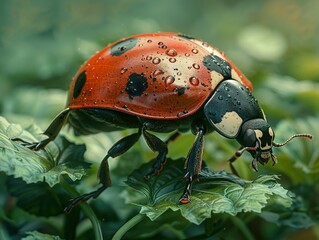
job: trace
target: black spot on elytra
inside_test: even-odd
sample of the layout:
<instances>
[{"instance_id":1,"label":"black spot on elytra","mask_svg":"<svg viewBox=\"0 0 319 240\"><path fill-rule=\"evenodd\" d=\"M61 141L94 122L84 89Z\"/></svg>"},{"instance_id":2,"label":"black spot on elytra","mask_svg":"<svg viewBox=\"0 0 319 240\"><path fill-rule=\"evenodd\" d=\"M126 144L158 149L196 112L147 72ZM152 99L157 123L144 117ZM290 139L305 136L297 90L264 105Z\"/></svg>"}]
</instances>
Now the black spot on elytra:
<instances>
[{"instance_id":1,"label":"black spot on elytra","mask_svg":"<svg viewBox=\"0 0 319 240\"><path fill-rule=\"evenodd\" d=\"M140 74L134 73L129 76L127 84L125 89L128 94L130 98L132 98L136 96L141 96L143 93L148 87L148 85L147 78Z\"/></svg>"},{"instance_id":2,"label":"black spot on elytra","mask_svg":"<svg viewBox=\"0 0 319 240\"><path fill-rule=\"evenodd\" d=\"M111 47L110 51L112 56L119 56L131 49L135 47L138 41L138 39L136 38L130 38L126 39L117 43Z\"/></svg>"},{"instance_id":3,"label":"black spot on elytra","mask_svg":"<svg viewBox=\"0 0 319 240\"><path fill-rule=\"evenodd\" d=\"M177 91L179 96L183 95L185 92L186 88L184 87L182 87L177 90L179 91Z\"/></svg>"},{"instance_id":4,"label":"black spot on elytra","mask_svg":"<svg viewBox=\"0 0 319 240\"><path fill-rule=\"evenodd\" d=\"M231 79L231 68L230 64L221 58L215 55L209 55L204 57L203 62L204 66L210 71L215 71L219 73L223 76L224 76L224 79Z\"/></svg>"},{"instance_id":5,"label":"black spot on elytra","mask_svg":"<svg viewBox=\"0 0 319 240\"><path fill-rule=\"evenodd\" d=\"M74 86L73 97L73 98L77 98L80 94L82 90L83 86L84 87L86 80L86 71L83 71L77 78Z\"/></svg>"},{"instance_id":6,"label":"black spot on elytra","mask_svg":"<svg viewBox=\"0 0 319 240\"><path fill-rule=\"evenodd\" d=\"M172 90L178 94L178 96L180 96L184 94L186 89L185 87L179 87L181 88L176 87Z\"/></svg>"}]
</instances>

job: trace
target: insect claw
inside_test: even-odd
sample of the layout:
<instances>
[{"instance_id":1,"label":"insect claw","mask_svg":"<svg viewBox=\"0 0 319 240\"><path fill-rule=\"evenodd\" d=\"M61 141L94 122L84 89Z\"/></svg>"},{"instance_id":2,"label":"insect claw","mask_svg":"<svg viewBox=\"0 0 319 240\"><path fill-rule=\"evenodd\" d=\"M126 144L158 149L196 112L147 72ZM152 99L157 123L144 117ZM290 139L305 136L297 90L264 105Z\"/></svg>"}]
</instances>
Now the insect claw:
<instances>
[{"instance_id":1,"label":"insect claw","mask_svg":"<svg viewBox=\"0 0 319 240\"><path fill-rule=\"evenodd\" d=\"M271 154L272 162L273 162L273 166L278 163L276 156L273 154Z\"/></svg>"},{"instance_id":2,"label":"insect claw","mask_svg":"<svg viewBox=\"0 0 319 240\"><path fill-rule=\"evenodd\" d=\"M257 172L258 172L257 161L256 157L252 162L252 168Z\"/></svg>"}]
</instances>

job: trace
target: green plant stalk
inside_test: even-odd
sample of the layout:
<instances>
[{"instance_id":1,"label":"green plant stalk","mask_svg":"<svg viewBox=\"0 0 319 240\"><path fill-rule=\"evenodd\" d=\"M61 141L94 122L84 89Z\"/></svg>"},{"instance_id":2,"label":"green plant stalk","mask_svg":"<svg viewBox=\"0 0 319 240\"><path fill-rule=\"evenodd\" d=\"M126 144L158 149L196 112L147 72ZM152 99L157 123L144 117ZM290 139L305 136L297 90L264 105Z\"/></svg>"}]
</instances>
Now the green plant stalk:
<instances>
[{"instance_id":1,"label":"green plant stalk","mask_svg":"<svg viewBox=\"0 0 319 240\"><path fill-rule=\"evenodd\" d=\"M112 240L118 240L122 239L122 238L129 230L140 222L144 219L146 215L138 213L137 215L136 215L128 221L120 228L118 230L113 237Z\"/></svg>"},{"instance_id":2,"label":"green plant stalk","mask_svg":"<svg viewBox=\"0 0 319 240\"><path fill-rule=\"evenodd\" d=\"M79 206L81 207L86 216L90 219L95 237L96 240L103 240L103 237L100 225L98 220L94 212L90 206L86 203L81 203ZM63 187L71 196L76 196L80 194L72 187L66 182L64 178L61 178L61 182L60 182Z\"/></svg>"},{"instance_id":3,"label":"green plant stalk","mask_svg":"<svg viewBox=\"0 0 319 240\"><path fill-rule=\"evenodd\" d=\"M80 208L74 208L71 213L67 214L65 214L64 221L64 238L68 240L69 239L75 239L76 237L76 229L79 223L80 217Z\"/></svg>"},{"instance_id":4,"label":"green plant stalk","mask_svg":"<svg viewBox=\"0 0 319 240\"><path fill-rule=\"evenodd\" d=\"M241 231L245 238L245 239L250 240L255 240L255 237L254 237L249 229L243 221L238 217L232 217L230 218L231 220L237 228Z\"/></svg>"}]
</instances>

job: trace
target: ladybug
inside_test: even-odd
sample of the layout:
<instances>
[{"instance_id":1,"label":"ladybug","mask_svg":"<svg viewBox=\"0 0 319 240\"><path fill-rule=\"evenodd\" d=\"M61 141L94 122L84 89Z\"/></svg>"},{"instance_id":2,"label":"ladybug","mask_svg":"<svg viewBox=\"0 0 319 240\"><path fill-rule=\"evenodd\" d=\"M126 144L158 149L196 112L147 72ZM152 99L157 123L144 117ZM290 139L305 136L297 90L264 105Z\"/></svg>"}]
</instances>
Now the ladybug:
<instances>
[{"instance_id":1,"label":"ladybug","mask_svg":"<svg viewBox=\"0 0 319 240\"><path fill-rule=\"evenodd\" d=\"M108 161L109 157L114 158L124 153L132 147L142 135L151 149L158 153L152 168L146 174L146 178L157 175L165 162L168 151L167 142L174 139L182 132L190 130L196 136L187 156L185 166L187 182L184 191L179 199L180 203L189 203L193 179L198 179L201 169L205 135L214 131L229 139L236 139L241 145L240 149L229 159L231 165L243 152L248 151L253 157L252 166L257 172L257 162L265 165L271 158L274 165L277 161L272 152L272 147L281 147L296 137L305 137L311 139L311 135L305 134L295 134L285 142L280 144L274 142L274 133L257 101L252 94L252 84L228 58L220 51L203 41L184 35L169 32L135 35L118 41L109 45L91 57L87 62L83 64L75 75L70 85L67 106L53 121L44 133L48 137L40 142L22 144L34 150L42 149L57 136L66 121L72 126L76 135L82 135L121 130L131 128L136 128L137 132L123 138L114 144L108 151L101 163L98 173L98 177L102 186L96 190L72 199L70 205L64 210L68 212L79 203L98 196L111 185ZM166 143L149 131L167 133L174 132Z\"/></svg>"}]
</instances>

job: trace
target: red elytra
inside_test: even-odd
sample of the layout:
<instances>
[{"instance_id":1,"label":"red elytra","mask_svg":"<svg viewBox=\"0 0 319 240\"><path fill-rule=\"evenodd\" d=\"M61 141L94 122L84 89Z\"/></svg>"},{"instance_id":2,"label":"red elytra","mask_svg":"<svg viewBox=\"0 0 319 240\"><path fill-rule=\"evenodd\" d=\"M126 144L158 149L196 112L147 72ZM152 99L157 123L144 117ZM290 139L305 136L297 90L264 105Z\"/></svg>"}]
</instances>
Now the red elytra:
<instances>
[{"instance_id":1,"label":"red elytra","mask_svg":"<svg viewBox=\"0 0 319 240\"><path fill-rule=\"evenodd\" d=\"M89 59L77 72L70 86L68 105L69 109L88 108L102 108L120 111L126 113L147 118L158 119L175 119L193 114L200 108L209 97L219 83L225 79L223 75L215 71L209 71L203 62L204 58L209 55L217 56L229 64L231 71L231 78L239 81L252 91L252 86L250 82L222 52L202 41L174 33L166 33L144 34L132 36L118 41L104 48ZM134 78L139 82L135 87ZM141 83L144 78L144 87ZM129 82L130 77L134 80Z\"/></svg>"}]
</instances>

